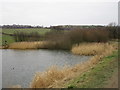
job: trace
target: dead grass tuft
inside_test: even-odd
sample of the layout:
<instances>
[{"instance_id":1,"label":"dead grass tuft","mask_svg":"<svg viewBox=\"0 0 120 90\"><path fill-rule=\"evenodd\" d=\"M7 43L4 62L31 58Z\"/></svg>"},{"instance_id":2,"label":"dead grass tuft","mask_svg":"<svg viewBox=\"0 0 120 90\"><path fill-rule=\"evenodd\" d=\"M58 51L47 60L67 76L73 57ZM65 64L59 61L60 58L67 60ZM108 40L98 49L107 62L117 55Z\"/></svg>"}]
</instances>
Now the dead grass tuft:
<instances>
[{"instance_id":1,"label":"dead grass tuft","mask_svg":"<svg viewBox=\"0 0 120 90\"><path fill-rule=\"evenodd\" d=\"M9 45L9 49L32 49L45 48L45 47L48 42L46 41L40 41L38 42L16 42Z\"/></svg>"},{"instance_id":2,"label":"dead grass tuft","mask_svg":"<svg viewBox=\"0 0 120 90\"><path fill-rule=\"evenodd\" d=\"M68 81L72 79L78 75L79 75L84 72L88 70L98 63L102 58L111 54L112 54L112 53L117 47L117 43L82 43L84 44L74 45L71 51L75 54L84 55L94 55L91 59L83 63L79 64L76 65L72 67L67 67L69 66L64 67L61 69L56 66L53 66L49 68L49 69L44 72L40 73L39 72L35 74L35 75L30 85L30 88L59 88L64 87L63 85ZM32 49L37 47L38 48L46 48L46 46L47 46L49 42L22 42L18 43L14 43L10 46L8 47L16 49L20 48L21 45L21 49L30 49L30 48Z\"/></svg>"},{"instance_id":3,"label":"dead grass tuft","mask_svg":"<svg viewBox=\"0 0 120 90\"><path fill-rule=\"evenodd\" d=\"M36 73L36 74L32 82L31 83L30 87L33 88L59 88L64 87L65 82L66 82L86 71L90 68L94 67L95 64L99 62L102 58L108 55L112 54L112 52L116 49L113 47L114 46L107 43L93 43L91 44L83 44L77 45L73 47L72 51L74 54L87 55L96 55L94 56L89 60L83 63L75 65L76 66L70 67L64 67L63 69L59 69L55 66L54 66L50 68L45 72L41 73ZM95 50L96 52L96 53L92 51ZM87 52L84 51L87 50Z\"/></svg>"},{"instance_id":4,"label":"dead grass tuft","mask_svg":"<svg viewBox=\"0 0 120 90\"><path fill-rule=\"evenodd\" d=\"M75 45L73 46L71 51L72 51L73 54L84 55L88 55L86 56L91 55L101 55L104 51L105 53L106 48L108 50L109 47L111 51L112 47L110 44L106 43L83 43L81 44Z\"/></svg>"},{"instance_id":5,"label":"dead grass tuft","mask_svg":"<svg viewBox=\"0 0 120 90\"><path fill-rule=\"evenodd\" d=\"M64 71L59 69L55 66L53 66L49 68L46 72L40 73L36 73L36 74L32 82L30 87L33 88L44 88L49 86L58 80L60 80L64 78L65 76L65 75Z\"/></svg>"}]
</instances>

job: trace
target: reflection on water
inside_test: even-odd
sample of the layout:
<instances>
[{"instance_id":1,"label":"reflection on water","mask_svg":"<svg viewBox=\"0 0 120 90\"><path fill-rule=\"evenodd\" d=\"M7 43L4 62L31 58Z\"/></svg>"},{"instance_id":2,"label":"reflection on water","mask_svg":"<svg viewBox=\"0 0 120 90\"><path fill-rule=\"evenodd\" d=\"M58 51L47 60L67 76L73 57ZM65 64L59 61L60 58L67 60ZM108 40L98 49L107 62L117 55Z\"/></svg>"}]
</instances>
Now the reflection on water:
<instances>
[{"instance_id":1,"label":"reflection on water","mask_svg":"<svg viewBox=\"0 0 120 90\"><path fill-rule=\"evenodd\" d=\"M61 67L65 65L69 65L72 66L78 63L88 60L89 56L83 56L73 55L69 52L65 51L45 50L2 50L2 76L3 74L2 81L2 87L5 88L9 86L16 85L20 85L25 88L28 87L31 81L32 80L35 73L36 72L40 72L44 71L49 67L53 65L57 65L57 66Z\"/></svg>"}]
</instances>

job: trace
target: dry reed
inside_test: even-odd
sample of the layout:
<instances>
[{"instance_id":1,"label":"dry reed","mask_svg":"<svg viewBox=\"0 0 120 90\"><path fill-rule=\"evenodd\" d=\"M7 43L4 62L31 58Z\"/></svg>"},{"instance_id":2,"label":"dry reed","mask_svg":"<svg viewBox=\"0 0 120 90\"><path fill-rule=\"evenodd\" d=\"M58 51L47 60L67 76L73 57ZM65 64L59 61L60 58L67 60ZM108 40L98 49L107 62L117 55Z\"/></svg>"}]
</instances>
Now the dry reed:
<instances>
[{"instance_id":1,"label":"dry reed","mask_svg":"<svg viewBox=\"0 0 120 90\"><path fill-rule=\"evenodd\" d=\"M49 42L46 41L41 41L37 42L17 42L10 44L8 48L11 49L32 49L45 48L46 44Z\"/></svg>"},{"instance_id":2,"label":"dry reed","mask_svg":"<svg viewBox=\"0 0 120 90\"><path fill-rule=\"evenodd\" d=\"M73 54L84 55L88 55L86 56L91 55L101 55L106 49L111 48L111 47L112 46L107 43L82 43L84 44L75 45L73 46L71 51L72 51Z\"/></svg>"},{"instance_id":3,"label":"dry reed","mask_svg":"<svg viewBox=\"0 0 120 90\"><path fill-rule=\"evenodd\" d=\"M65 68L61 69L56 68L58 67L53 67L48 70L45 72L41 73L37 73L34 78L32 82L31 83L30 87L33 88L61 88L64 83L70 80L78 75L79 75L95 65L97 65L95 64L99 62L99 60L100 60L104 57L109 55L113 53L112 52L116 49L113 46L107 43L103 44L105 43L100 43L102 44L98 43L99 44L95 43L94 44L88 44L88 45L86 44L82 45L82 48L84 51L84 48L90 50L90 51L88 51L87 53L88 56L88 53L89 52L90 54L92 50L95 50L97 53L97 55L92 52L93 53L92 54L96 55L94 56L89 60L83 63L75 65L74 67ZM77 47L73 47L76 48L80 48L79 46L75 46ZM90 48L90 49L87 47L90 45L91 45ZM85 54L86 55L86 53L82 52ZM80 50L81 50L81 49L77 49ZM103 48L105 49L102 49Z\"/></svg>"},{"instance_id":4,"label":"dry reed","mask_svg":"<svg viewBox=\"0 0 120 90\"><path fill-rule=\"evenodd\" d=\"M57 66L53 66L50 68L45 72L43 73L36 73L35 77L32 82L30 87L33 88L42 88L47 87L53 83L57 81L55 80L61 80L64 76L65 78L65 73L61 70L56 67Z\"/></svg>"}]
</instances>

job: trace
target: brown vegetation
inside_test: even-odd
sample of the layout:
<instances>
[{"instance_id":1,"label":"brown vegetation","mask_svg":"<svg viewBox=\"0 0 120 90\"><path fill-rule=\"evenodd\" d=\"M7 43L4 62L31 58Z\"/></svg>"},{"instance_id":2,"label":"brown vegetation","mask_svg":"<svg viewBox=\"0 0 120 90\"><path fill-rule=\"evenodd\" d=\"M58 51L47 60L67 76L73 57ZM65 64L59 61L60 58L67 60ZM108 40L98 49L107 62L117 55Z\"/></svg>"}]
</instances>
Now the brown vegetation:
<instances>
[{"instance_id":1,"label":"brown vegetation","mask_svg":"<svg viewBox=\"0 0 120 90\"><path fill-rule=\"evenodd\" d=\"M30 85L31 88L43 88L60 87L65 82L72 79L74 77L81 74L83 72L87 70L91 67L92 67L97 63L104 57L111 54L116 48L116 45L114 45L110 43L105 43L107 42L113 38L112 33L111 33L103 28L95 28L93 29L80 29L72 30L67 32L59 31L55 31L47 33L47 34L41 39L45 41L27 42L21 42L10 44L9 47L11 49L37 49L41 48L48 49L67 49L71 50L74 54L85 55L96 55L89 60L81 64L79 64L73 67L66 68L60 69L54 66L55 67L52 67L45 72L41 73L37 73L34 78Z\"/></svg>"},{"instance_id":2,"label":"brown vegetation","mask_svg":"<svg viewBox=\"0 0 120 90\"><path fill-rule=\"evenodd\" d=\"M44 48L44 47L47 42L43 41L39 42L19 42L10 44L8 48L11 49L33 49Z\"/></svg>"},{"instance_id":3,"label":"brown vegetation","mask_svg":"<svg viewBox=\"0 0 120 90\"><path fill-rule=\"evenodd\" d=\"M81 64L76 65L73 67L66 68L60 69L56 68L58 67L53 67L48 70L45 72L41 73L37 73L34 78L30 86L32 88L48 88L55 87L59 88L59 87L61 88L63 84L67 81L71 80L72 78L78 76L76 75L80 75L83 72L87 70L91 67L92 67L97 63L104 57L111 54L111 53L116 49L111 46L113 45L105 44L106 45L109 47L104 49L106 50L104 50L100 51L102 53L94 56L89 60ZM105 45L98 44L98 47L104 46ZM85 48L88 47L88 44L86 47L85 43L84 46ZM98 51L99 52L99 48Z\"/></svg>"},{"instance_id":4,"label":"brown vegetation","mask_svg":"<svg viewBox=\"0 0 120 90\"><path fill-rule=\"evenodd\" d=\"M29 33L25 32L17 32L19 31L15 32L13 35L16 43L17 42L28 41L39 41L41 37L41 35L36 32Z\"/></svg>"},{"instance_id":5,"label":"brown vegetation","mask_svg":"<svg viewBox=\"0 0 120 90\"><path fill-rule=\"evenodd\" d=\"M38 36L36 36L37 34L32 33L31 35L33 36L31 38L27 36L29 36L29 35L22 33L17 33L15 36L16 41L24 41L24 42L19 44L19 42L15 44L15 43L10 45L9 49L10 48L15 49L35 49L39 48L54 49L61 49L66 50L64 49L71 50L72 46L75 44L77 44L85 42L107 42L109 39L109 34L106 30L102 29L98 30L94 29L93 30L87 29L83 30L85 29L80 30L82 29L78 30L80 29L76 30L66 31L53 31L46 33L44 37L41 37L41 40L43 41L40 41L41 42L48 42L46 43L41 45L41 43L37 44L39 43L35 44L34 42L35 42L39 42L39 39L40 40L39 34ZM28 42L25 41L29 41L28 40L30 41ZM31 41L34 41L33 42L30 42ZM38 40L36 41L33 40Z\"/></svg>"},{"instance_id":6,"label":"brown vegetation","mask_svg":"<svg viewBox=\"0 0 120 90\"><path fill-rule=\"evenodd\" d=\"M59 47L59 43L55 42L45 41L35 41L33 42L17 42L13 43L8 46L9 49L56 49L54 48L58 49L55 47ZM60 45L62 46L62 44ZM59 49L61 49L60 47ZM62 48L62 49L63 49L64 48Z\"/></svg>"},{"instance_id":7,"label":"brown vegetation","mask_svg":"<svg viewBox=\"0 0 120 90\"><path fill-rule=\"evenodd\" d=\"M71 51L72 51L73 54L84 55L88 55L86 56L91 55L100 55L107 49L112 48L110 47L112 46L107 43L81 43L83 44L74 45Z\"/></svg>"}]
</instances>

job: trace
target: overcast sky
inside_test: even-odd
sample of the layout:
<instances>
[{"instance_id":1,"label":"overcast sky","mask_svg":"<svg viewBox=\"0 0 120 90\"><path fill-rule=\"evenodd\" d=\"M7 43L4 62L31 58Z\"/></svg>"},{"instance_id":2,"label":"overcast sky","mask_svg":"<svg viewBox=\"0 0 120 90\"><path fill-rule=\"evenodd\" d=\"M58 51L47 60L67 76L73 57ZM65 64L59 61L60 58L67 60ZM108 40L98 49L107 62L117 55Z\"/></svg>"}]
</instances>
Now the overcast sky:
<instances>
[{"instance_id":1,"label":"overcast sky","mask_svg":"<svg viewBox=\"0 0 120 90\"><path fill-rule=\"evenodd\" d=\"M120 0L1 0L0 3L0 15L2 19L2 22L0 19L0 24L21 24L40 25L47 26L54 25L72 25L91 24L101 24L106 25L110 23L110 22L114 22L118 23L118 1Z\"/></svg>"}]
</instances>

